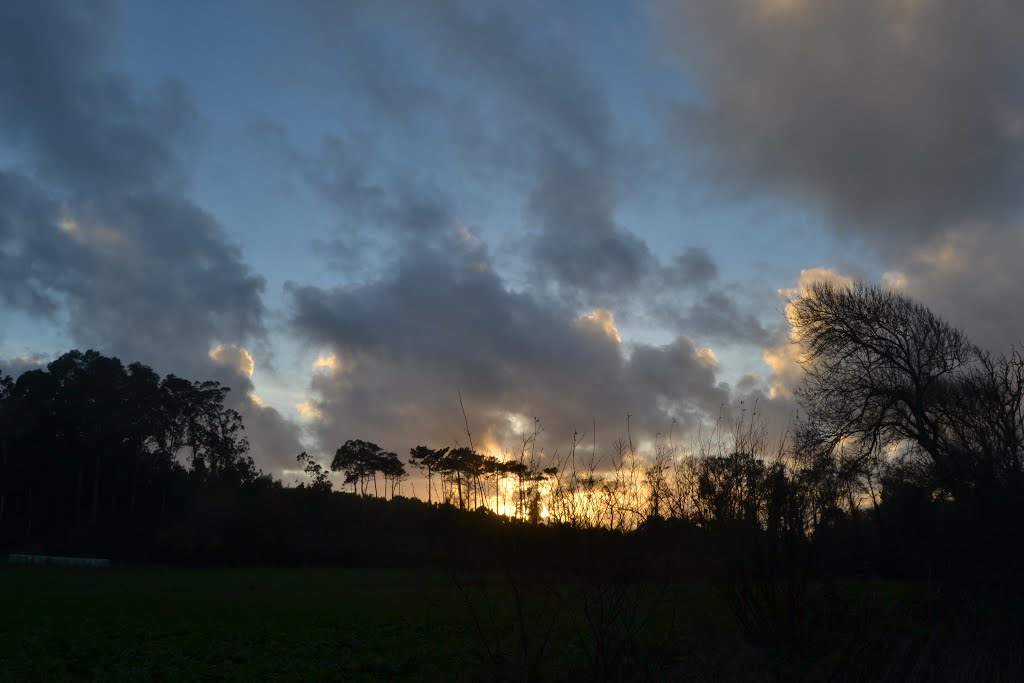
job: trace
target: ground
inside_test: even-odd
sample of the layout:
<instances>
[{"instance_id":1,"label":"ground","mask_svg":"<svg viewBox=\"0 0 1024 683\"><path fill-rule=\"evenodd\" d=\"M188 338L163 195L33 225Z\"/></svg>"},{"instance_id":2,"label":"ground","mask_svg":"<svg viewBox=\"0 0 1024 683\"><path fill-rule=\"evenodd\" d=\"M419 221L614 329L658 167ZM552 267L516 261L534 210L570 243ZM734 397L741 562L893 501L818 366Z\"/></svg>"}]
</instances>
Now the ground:
<instances>
[{"instance_id":1,"label":"ground","mask_svg":"<svg viewBox=\"0 0 1024 683\"><path fill-rule=\"evenodd\" d=\"M0 681L92 680L97 681L342 680L346 681L619 680L765 681L770 680L931 680L948 673L956 680L1015 680L1024 651L1012 641L1005 647L983 649L992 639L978 637L977 624L963 622L959 616L934 614L919 587L878 582L842 588L842 596L818 592L796 646L784 642L758 643L742 632L714 587L704 583L619 588L545 579L533 581L497 574L481 577L440 570L350 569L192 569L136 568L84 569L0 566Z\"/></svg>"},{"instance_id":2,"label":"ground","mask_svg":"<svg viewBox=\"0 0 1024 683\"><path fill-rule=\"evenodd\" d=\"M471 625L456 606L460 597L452 582L433 572L347 570L236 569L210 570L121 569L97 570L6 568L2 574L3 627L0 631L0 679L5 680L339 680L458 679L472 647Z\"/></svg>"}]
</instances>

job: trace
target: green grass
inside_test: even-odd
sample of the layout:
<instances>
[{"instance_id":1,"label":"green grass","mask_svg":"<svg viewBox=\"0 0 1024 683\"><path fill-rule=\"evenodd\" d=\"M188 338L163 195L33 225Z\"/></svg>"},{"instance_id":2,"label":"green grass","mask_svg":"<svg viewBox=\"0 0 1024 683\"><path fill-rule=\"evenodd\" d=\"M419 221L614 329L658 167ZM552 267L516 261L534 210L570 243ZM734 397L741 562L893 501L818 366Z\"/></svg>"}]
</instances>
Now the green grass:
<instances>
[{"instance_id":1,"label":"green grass","mask_svg":"<svg viewBox=\"0 0 1024 683\"><path fill-rule=\"evenodd\" d=\"M210 680L469 680L466 661L472 661L475 637L460 594L451 581L437 572L346 570L235 569L227 570L87 570L9 567L0 570L0 680Z\"/></svg>"},{"instance_id":2,"label":"green grass","mask_svg":"<svg viewBox=\"0 0 1024 683\"><path fill-rule=\"evenodd\" d=\"M590 679L595 665L587 660L595 633L586 626L582 605L594 592L571 582L513 580L502 575L458 576L436 570L308 569L84 569L0 566L0 680L180 681L185 680L367 680L445 680ZM671 652L677 630L670 607L684 601L691 611L690 632L714 633L731 627L729 617L705 587L688 587L689 597L666 599L640 588L641 600L654 605L644 629L631 629L642 613L612 617L606 637L610 646L620 647L621 625L630 624L628 655L643 655L647 673L668 670L676 659ZM513 587L518 588L529 644L523 651Z\"/></svg>"},{"instance_id":3,"label":"green grass","mask_svg":"<svg viewBox=\"0 0 1024 683\"><path fill-rule=\"evenodd\" d=\"M797 644L748 641L716 592L706 584L692 583L655 587L629 587L626 613L616 611L617 595L601 586L546 579L531 582L500 576L458 576L435 570L307 569L74 569L0 566L0 681L215 681L224 680L343 681L611 680L774 681L799 680L1018 680L1024 649L1016 634L993 647L992 628L985 628L987 614L980 611L966 620L933 604L920 585L866 582L811 591L806 632ZM513 589L519 589L529 644L522 649ZM615 654L607 662L596 661L593 650L599 640ZM588 624L584 608L612 615L600 624Z\"/></svg>"}]
</instances>

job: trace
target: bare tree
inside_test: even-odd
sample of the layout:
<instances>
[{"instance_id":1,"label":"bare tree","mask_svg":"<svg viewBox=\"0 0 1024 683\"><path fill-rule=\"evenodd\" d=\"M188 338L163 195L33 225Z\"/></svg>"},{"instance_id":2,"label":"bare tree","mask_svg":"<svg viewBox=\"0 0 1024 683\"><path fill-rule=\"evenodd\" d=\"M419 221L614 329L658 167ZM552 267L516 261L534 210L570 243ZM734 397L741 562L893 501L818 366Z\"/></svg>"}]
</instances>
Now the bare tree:
<instances>
[{"instance_id":1,"label":"bare tree","mask_svg":"<svg viewBox=\"0 0 1024 683\"><path fill-rule=\"evenodd\" d=\"M870 469L883 449L907 443L925 452L948 486L956 480L963 451L957 444L962 425L958 423L959 403L964 396L976 395L993 379L984 354L960 331L906 296L865 284L846 286L820 282L789 303L790 320L802 352L806 375L798 396L806 413L798 439L805 451L843 455L842 469Z\"/></svg>"}]
</instances>

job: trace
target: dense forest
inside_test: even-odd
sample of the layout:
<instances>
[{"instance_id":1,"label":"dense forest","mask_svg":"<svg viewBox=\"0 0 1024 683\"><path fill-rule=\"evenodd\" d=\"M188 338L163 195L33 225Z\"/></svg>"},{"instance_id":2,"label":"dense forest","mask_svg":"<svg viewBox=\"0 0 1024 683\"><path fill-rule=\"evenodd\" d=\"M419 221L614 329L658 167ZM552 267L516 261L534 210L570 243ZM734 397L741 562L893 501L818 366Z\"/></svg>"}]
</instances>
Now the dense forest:
<instances>
[{"instance_id":1,"label":"dense forest","mask_svg":"<svg viewBox=\"0 0 1024 683\"><path fill-rule=\"evenodd\" d=\"M290 487L259 471L248 454L242 418L224 403L229 389L214 382L191 381L91 351L75 351L0 384L0 546L9 551L98 555L118 561L182 564L308 564L520 566L597 566L594 560L628 553L635 572L671 566L679 575L743 579L749 594L737 593L738 610L782 609L781 580L795 597L809 582L828 577L894 577L988 587L1014 582L1023 566L1017 535L1024 516L1024 356L1015 350L997 356L976 347L966 335L903 295L870 286L820 284L790 303L787 311L806 371L799 397L804 411L782 440L772 440L756 405L742 407L735 422L721 422L685 451L664 437L649 454L636 452L628 433L603 455L579 433L562 455L541 457L537 444L540 422L504 460L483 455L471 448L411 445L405 458L358 438L344 442L327 465L302 452L295 458L308 479ZM427 495L403 497L403 484L413 469L421 473ZM344 483L334 492L329 470L344 474Z\"/></svg>"}]
</instances>

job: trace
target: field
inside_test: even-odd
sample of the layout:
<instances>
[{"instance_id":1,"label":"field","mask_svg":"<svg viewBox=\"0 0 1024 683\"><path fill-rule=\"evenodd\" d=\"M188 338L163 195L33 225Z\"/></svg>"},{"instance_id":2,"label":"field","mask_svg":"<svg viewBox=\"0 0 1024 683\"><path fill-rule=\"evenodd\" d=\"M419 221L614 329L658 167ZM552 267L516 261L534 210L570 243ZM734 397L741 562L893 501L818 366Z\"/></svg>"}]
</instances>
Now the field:
<instances>
[{"instance_id":1,"label":"field","mask_svg":"<svg viewBox=\"0 0 1024 683\"><path fill-rule=\"evenodd\" d=\"M617 593L570 584L519 581L499 576L472 578L435 570L243 569L80 569L0 567L0 680L30 681L337 680L580 680L636 678L642 680L929 680L940 671L996 680L1008 668L989 651L963 658L943 645L964 638L980 643L972 627L939 627L914 588L884 584L847 588L841 608L819 610L799 649L750 643L710 586L694 584L671 587L672 595L648 586ZM603 652L615 659L599 662Z\"/></svg>"},{"instance_id":2,"label":"field","mask_svg":"<svg viewBox=\"0 0 1024 683\"><path fill-rule=\"evenodd\" d=\"M0 680L296 680L480 680L527 676L563 678L584 677L573 661L588 654L578 647L578 632L567 632L575 617L564 611L566 596L575 594L578 587L545 583L522 585L500 576L482 577L457 576L437 570L243 569L83 569L0 566ZM699 609L703 629L730 622L710 597ZM520 589L528 647L523 649L513 590ZM646 625L647 630L668 628L664 623ZM673 657L659 657L670 667Z\"/></svg>"},{"instance_id":3,"label":"field","mask_svg":"<svg viewBox=\"0 0 1024 683\"><path fill-rule=\"evenodd\" d=\"M96 570L8 567L0 573L3 625L0 629L0 680L306 680L459 679L472 649L471 625L458 607L461 596L452 582L435 573L352 570Z\"/></svg>"}]
</instances>

